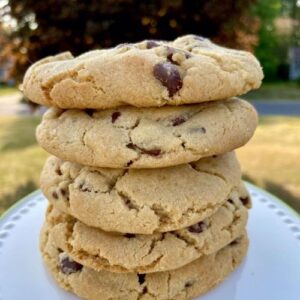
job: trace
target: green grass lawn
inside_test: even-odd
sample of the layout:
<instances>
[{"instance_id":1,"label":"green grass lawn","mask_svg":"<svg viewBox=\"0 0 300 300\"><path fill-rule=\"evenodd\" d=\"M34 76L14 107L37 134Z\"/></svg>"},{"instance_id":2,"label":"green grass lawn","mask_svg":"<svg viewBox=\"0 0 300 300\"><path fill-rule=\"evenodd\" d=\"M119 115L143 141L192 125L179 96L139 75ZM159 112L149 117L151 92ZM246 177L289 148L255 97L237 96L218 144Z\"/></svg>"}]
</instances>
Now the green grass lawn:
<instances>
[{"instance_id":1,"label":"green grass lawn","mask_svg":"<svg viewBox=\"0 0 300 300\"><path fill-rule=\"evenodd\" d=\"M277 195L300 212L300 118L284 117L263 117L254 137L248 145L238 150L238 154L244 173L244 178L247 179ZM38 187L38 180L41 169L47 155L36 143L34 136L34 129L41 119L33 117L0 117L0 214L2 213L15 202Z\"/></svg>"},{"instance_id":2,"label":"green grass lawn","mask_svg":"<svg viewBox=\"0 0 300 300\"><path fill-rule=\"evenodd\" d=\"M289 117L271 116L261 118L260 123L252 140L244 147L237 151L244 173L244 178L268 190L272 193L280 197L300 213L300 118L294 117Z\"/></svg>"},{"instance_id":3,"label":"green grass lawn","mask_svg":"<svg viewBox=\"0 0 300 300\"><path fill-rule=\"evenodd\" d=\"M300 100L300 84L296 82L278 82L274 83L263 83L261 87L259 89L251 91L244 96L242 96L246 99L253 100L272 100L277 99Z\"/></svg>"},{"instance_id":4,"label":"green grass lawn","mask_svg":"<svg viewBox=\"0 0 300 300\"><path fill-rule=\"evenodd\" d=\"M38 187L38 180L40 171L44 161L47 156L46 152L41 149L36 143L34 135L35 126L40 122L40 118L26 117L21 118L17 117L0 117L0 187L0 214L4 212L9 206Z\"/></svg>"},{"instance_id":5,"label":"green grass lawn","mask_svg":"<svg viewBox=\"0 0 300 300\"><path fill-rule=\"evenodd\" d=\"M1 101L1 96L11 95L12 94L18 92L18 89L16 87L2 86L0 84L0 99Z\"/></svg>"}]
</instances>

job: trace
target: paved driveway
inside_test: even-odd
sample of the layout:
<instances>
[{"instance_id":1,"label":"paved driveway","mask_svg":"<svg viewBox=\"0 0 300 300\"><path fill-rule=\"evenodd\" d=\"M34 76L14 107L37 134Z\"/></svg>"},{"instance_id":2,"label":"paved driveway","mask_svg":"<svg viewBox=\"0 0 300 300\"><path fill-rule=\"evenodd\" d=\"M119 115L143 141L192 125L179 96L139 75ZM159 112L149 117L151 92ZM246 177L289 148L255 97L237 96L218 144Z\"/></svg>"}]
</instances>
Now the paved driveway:
<instances>
[{"instance_id":1,"label":"paved driveway","mask_svg":"<svg viewBox=\"0 0 300 300\"><path fill-rule=\"evenodd\" d=\"M287 100L276 100L272 101L255 100L251 101L250 101L255 107L261 116L262 115L281 115L296 116L300 116L300 101L294 100L295 101Z\"/></svg>"},{"instance_id":2,"label":"paved driveway","mask_svg":"<svg viewBox=\"0 0 300 300\"><path fill-rule=\"evenodd\" d=\"M259 100L251 100L250 102L255 106L260 115L281 115L296 116L300 116L300 101L280 100L269 101ZM30 115L31 113L29 106L23 103L20 103L20 99L22 98L22 93L15 93L15 94L3 96L0 96L0 116L7 115Z\"/></svg>"}]
</instances>

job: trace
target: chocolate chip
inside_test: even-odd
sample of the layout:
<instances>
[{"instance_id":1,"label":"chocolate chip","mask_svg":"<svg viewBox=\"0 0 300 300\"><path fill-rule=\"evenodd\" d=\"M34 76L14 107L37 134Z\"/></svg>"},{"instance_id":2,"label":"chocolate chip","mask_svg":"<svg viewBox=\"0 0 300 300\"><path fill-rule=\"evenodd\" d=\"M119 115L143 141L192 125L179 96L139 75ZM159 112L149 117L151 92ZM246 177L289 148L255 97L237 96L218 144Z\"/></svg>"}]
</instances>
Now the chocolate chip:
<instances>
[{"instance_id":1,"label":"chocolate chip","mask_svg":"<svg viewBox=\"0 0 300 300\"><path fill-rule=\"evenodd\" d=\"M61 170L60 169L56 169L55 171L57 175L61 176L62 174Z\"/></svg>"},{"instance_id":2,"label":"chocolate chip","mask_svg":"<svg viewBox=\"0 0 300 300\"><path fill-rule=\"evenodd\" d=\"M214 155L211 157L216 158L217 158L217 155Z\"/></svg>"},{"instance_id":3,"label":"chocolate chip","mask_svg":"<svg viewBox=\"0 0 300 300\"><path fill-rule=\"evenodd\" d=\"M149 150L145 149L141 149L142 152L149 155L154 156L159 156L161 154L161 150L159 149L153 149Z\"/></svg>"},{"instance_id":4,"label":"chocolate chip","mask_svg":"<svg viewBox=\"0 0 300 300\"><path fill-rule=\"evenodd\" d=\"M203 232L206 228L206 224L204 222L200 222L198 223L193 225L189 227L188 226L188 230L192 233L199 233Z\"/></svg>"},{"instance_id":5,"label":"chocolate chip","mask_svg":"<svg viewBox=\"0 0 300 300\"><path fill-rule=\"evenodd\" d=\"M130 238L135 238L135 234L126 233L124 236L127 238L132 239Z\"/></svg>"},{"instance_id":6,"label":"chocolate chip","mask_svg":"<svg viewBox=\"0 0 300 300\"><path fill-rule=\"evenodd\" d=\"M148 49L154 48L159 46L159 43L155 42L157 41L152 40L148 40L146 43L147 50Z\"/></svg>"},{"instance_id":7,"label":"chocolate chip","mask_svg":"<svg viewBox=\"0 0 300 300\"><path fill-rule=\"evenodd\" d=\"M82 265L70 259L69 257L65 256L65 257L61 259L59 265L62 272L63 273L68 275L74 273L81 271L81 270L83 267Z\"/></svg>"},{"instance_id":8,"label":"chocolate chip","mask_svg":"<svg viewBox=\"0 0 300 300\"><path fill-rule=\"evenodd\" d=\"M244 197L246 198L240 198L240 199L244 206L248 206L250 201L249 197Z\"/></svg>"},{"instance_id":9,"label":"chocolate chip","mask_svg":"<svg viewBox=\"0 0 300 300\"><path fill-rule=\"evenodd\" d=\"M53 190L52 195L54 199L58 199L59 197L57 192L55 190L54 192Z\"/></svg>"},{"instance_id":10,"label":"chocolate chip","mask_svg":"<svg viewBox=\"0 0 300 300\"><path fill-rule=\"evenodd\" d=\"M185 122L186 121L185 118L181 117L176 117L176 118L172 120L172 124L173 126L177 126Z\"/></svg>"},{"instance_id":11,"label":"chocolate chip","mask_svg":"<svg viewBox=\"0 0 300 300\"><path fill-rule=\"evenodd\" d=\"M185 284L185 288L187 288L191 287L194 283L192 282L186 282Z\"/></svg>"},{"instance_id":12,"label":"chocolate chip","mask_svg":"<svg viewBox=\"0 0 300 300\"><path fill-rule=\"evenodd\" d=\"M232 204L234 204L234 201L232 199L228 199L228 202Z\"/></svg>"},{"instance_id":13,"label":"chocolate chip","mask_svg":"<svg viewBox=\"0 0 300 300\"><path fill-rule=\"evenodd\" d=\"M129 160L126 165L126 167L128 167L132 165L133 163L133 161L131 160Z\"/></svg>"},{"instance_id":14,"label":"chocolate chip","mask_svg":"<svg viewBox=\"0 0 300 300\"><path fill-rule=\"evenodd\" d=\"M146 149L139 147L136 145L132 143L129 143L125 146L128 148L134 150L138 150L145 154L147 154L153 156L157 156L161 154L161 150L159 149Z\"/></svg>"},{"instance_id":15,"label":"chocolate chip","mask_svg":"<svg viewBox=\"0 0 300 300\"><path fill-rule=\"evenodd\" d=\"M147 275L143 274L138 274L138 280L141 286L145 281L145 276Z\"/></svg>"},{"instance_id":16,"label":"chocolate chip","mask_svg":"<svg viewBox=\"0 0 300 300\"><path fill-rule=\"evenodd\" d=\"M66 190L64 189L60 189L61 194L64 196L66 195Z\"/></svg>"},{"instance_id":17,"label":"chocolate chip","mask_svg":"<svg viewBox=\"0 0 300 300\"><path fill-rule=\"evenodd\" d=\"M148 290L146 285L143 289L143 294L145 294L149 291Z\"/></svg>"},{"instance_id":18,"label":"chocolate chip","mask_svg":"<svg viewBox=\"0 0 300 300\"><path fill-rule=\"evenodd\" d=\"M154 66L153 73L156 79L158 79L162 84L164 86L168 89L169 95L171 97L175 95L182 87L183 83L180 74L178 70L175 66L168 62L164 62L166 63L159 63Z\"/></svg>"},{"instance_id":19,"label":"chocolate chip","mask_svg":"<svg viewBox=\"0 0 300 300\"><path fill-rule=\"evenodd\" d=\"M113 114L112 112L111 118L111 122L114 123L115 123L115 122L121 115L121 113L119 112L114 112Z\"/></svg>"},{"instance_id":20,"label":"chocolate chip","mask_svg":"<svg viewBox=\"0 0 300 300\"><path fill-rule=\"evenodd\" d=\"M93 113L96 111L92 109L85 109L85 111L84 109L85 113L91 117L93 117Z\"/></svg>"},{"instance_id":21,"label":"chocolate chip","mask_svg":"<svg viewBox=\"0 0 300 300\"><path fill-rule=\"evenodd\" d=\"M129 143L125 146L128 148L134 150L136 150L136 146L132 143Z\"/></svg>"}]
</instances>

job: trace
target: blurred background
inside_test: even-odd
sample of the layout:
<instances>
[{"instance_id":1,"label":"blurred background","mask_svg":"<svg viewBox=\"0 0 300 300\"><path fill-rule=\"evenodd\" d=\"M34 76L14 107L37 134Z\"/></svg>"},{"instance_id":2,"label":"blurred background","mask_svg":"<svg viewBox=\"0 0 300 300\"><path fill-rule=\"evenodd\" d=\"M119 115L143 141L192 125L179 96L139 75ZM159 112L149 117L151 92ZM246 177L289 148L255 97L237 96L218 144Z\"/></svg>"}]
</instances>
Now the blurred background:
<instances>
[{"instance_id":1,"label":"blurred background","mask_svg":"<svg viewBox=\"0 0 300 300\"><path fill-rule=\"evenodd\" d=\"M185 1L181 0L167 1L160 0L137 1L129 0L109 1L45 0L41 1L27 0L0 0L0 215L12 204L38 187L39 174L47 155L35 142L34 131L44 109L27 102L18 90L25 70L35 61L45 56L68 50L76 55L88 50L96 48L111 47L124 42L133 42L145 39L172 39L180 35L192 33L208 37L219 44L238 49L244 49L255 53L263 66L265 75L264 83L260 89L249 93L245 98L252 102L260 113L260 123L255 135L248 145L237 151L241 162L245 179L262 187L277 195L300 213L300 0L237 0Z\"/></svg>"}]
</instances>

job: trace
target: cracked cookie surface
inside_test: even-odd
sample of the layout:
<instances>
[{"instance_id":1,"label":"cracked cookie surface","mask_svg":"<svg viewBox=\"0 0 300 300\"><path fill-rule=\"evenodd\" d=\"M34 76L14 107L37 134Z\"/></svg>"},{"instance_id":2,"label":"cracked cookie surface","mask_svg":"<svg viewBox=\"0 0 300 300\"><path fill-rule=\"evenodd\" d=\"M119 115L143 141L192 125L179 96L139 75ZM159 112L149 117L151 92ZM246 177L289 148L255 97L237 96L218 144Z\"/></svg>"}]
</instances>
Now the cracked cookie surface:
<instances>
[{"instance_id":1,"label":"cracked cookie surface","mask_svg":"<svg viewBox=\"0 0 300 300\"><path fill-rule=\"evenodd\" d=\"M205 293L222 281L239 265L247 253L248 243L246 234L221 250L216 253L202 257L187 265L175 270L148 274L140 273L114 273L103 270L97 271L80 264L72 259L56 245L51 236L47 233L47 229L44 227L41 234L41 238L40 247L44 261L52 275L61 287L85 299L92 300L98 300L101 294L101 300L117 299L122 300L164 300L168 299L177 300L186 300Z\"/></svg>"},{"instance_id":2,"label":"cracked cookie surface","mask_svg":"<svg viewBox=\"0 0 300 300\"><path fill-rule=\"evenodd\" d=\"M195 161L201 158L231 151L245 144L252 136L257 124L257 115L255 110L248 102L235 98L227 100L175 107L147 108L122 107L117 110L62 110L54 108L49 109L44 116L42 122L37 129L37 139L40 145L48 152L62 159L96 167L119 168L154 168L172 166Z\"/></svg>"},{"instance_id":3,"label":"cracked cookie surface","mask_svg":"<svg viewBox=\"0 0 300 300\"><path fill-rule=\"evenodd\" d=\"M244 51L234 50L218 46L207 39L192 35L188 35L179 38L172 42L152 41L145 41L134 44L123 44L111 49L90 51L75 58L69 53L64 53L43 59L32 65L25 74L23 85L24 94L33 102L63 108L89 108L102 109L128 105L140 107L148 107L168 105L177 105L223 99L243 94L260 86L263 76L262 70L259 63L252 54Z\"/></svg>"},{"instance_id":4,"label":"cracked cookie surface","mask_svg":"<svg viewBox=\"0 0 300 300\"><path fill-rule=\"evenodd\" d=\"M164 232L187 227L201 221L215 212L228 198L231 191L238 187L242 198L247 198L247 192L241 184L241 172L235 153L231 152L226 154L202 159L191 164L186 164L173 167L157 169L109 169L88 167L65 161L53 156L48 159L44 166L41 176L40 185L43 192L50 202L58 209L73 216L89 226L97 227L105 231L110 231L126 233L152 234L154 232Z\"/></svg>"},{"instance_id":5,"label":"cracked cookie surface","mask_svg":"<svg viewBox=\"0 0 300 300\"><path fill-rule=\"evenodd\" d=\"M237 191L233 191L230 195L229 199L218 209L216 213L202 221L189 227L180 230L162 233L156 233L152 235L144 235L109 233L86 225L72 217L59 211L50 205L46 214L45 228L57 246L65 252L74 260L97 271L102 270L121 273L126 272L130 272L147 273L171 270L181 267L199 258L204 255L209 255L216 252L230 243L240 236L244 231L247 223L248 211L240 199Z\"/></svg>"}]
</instances>

